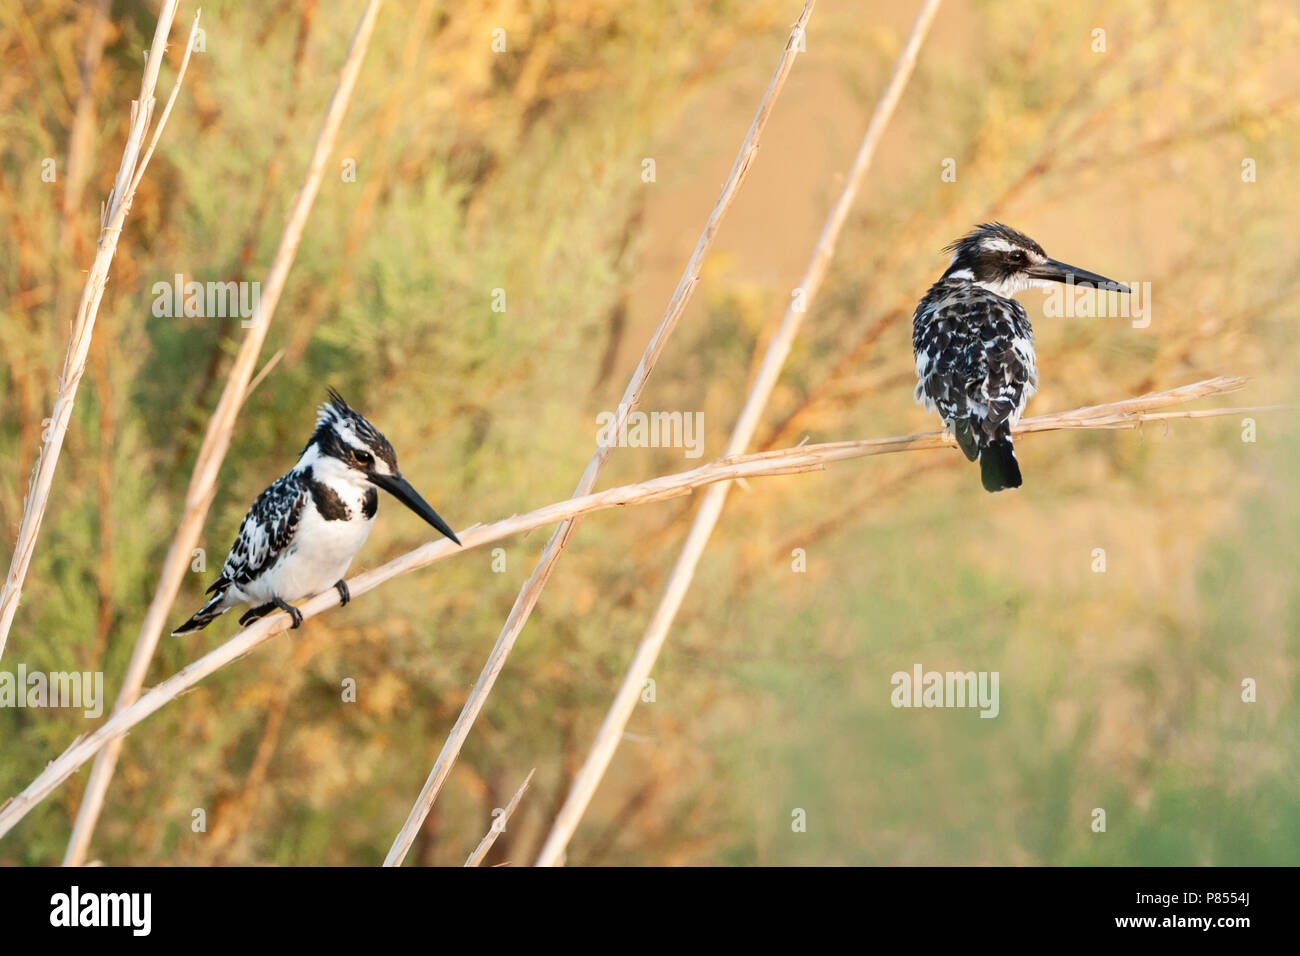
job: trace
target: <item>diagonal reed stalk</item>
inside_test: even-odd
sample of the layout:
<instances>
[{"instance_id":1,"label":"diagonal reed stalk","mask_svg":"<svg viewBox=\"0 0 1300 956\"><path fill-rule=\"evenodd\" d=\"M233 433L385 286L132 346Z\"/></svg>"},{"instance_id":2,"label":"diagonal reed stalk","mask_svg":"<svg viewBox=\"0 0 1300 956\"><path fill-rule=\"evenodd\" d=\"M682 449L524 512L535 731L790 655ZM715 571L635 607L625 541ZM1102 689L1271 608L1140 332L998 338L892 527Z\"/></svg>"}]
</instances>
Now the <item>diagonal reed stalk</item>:
<instances>
[{"instance_id":1,"label":"diagonal reed stalk","mask_svg":"<svg viewBox=\"0 0 1300 956\"><path fill-rule=\"evenodd\" d=\"M727 456L742 454L749 445L803 321L824 280L842 228L873 159L878 143L894 112L911 75L922 43L939 8L940 0L925 0L915 19L890 78L876 106L844 186L825 223L799 286L804 298L793 300L768 347L762 365L726 447ZM603 777L686 592L708 540L719 519L731 486L722 482L708 489L659 603L590 752L575 780L538 858L537 865L553 865L562 862L566 846Z\"/></svg>"},{"instance_id":2,"label":"diagonal reed stalk","mask_svg":"<svg viewBox=\"0 0 1300 956\"><path fill-rule=\"evenodd\" d=\"M179 0L163 0L146 61L139 98L133 101L129 131L115 182L102 211L96 254L87 276L72 327L44 449L39 456L0 601L0 656L6 645L48 503L54 477L75 402L78 387L84 373L98 313L121 232L138 187L168 119L186 72L199 16L196 12L176 81L146 149L144 145L153 114L158 76Z\"/></svg>"},{"instance_id":3,"label":"diagonal reed stalk","mask_svg":"<svg viewBox=\"0 0 1300 956\"><path fill-rule=\"evenodd\" d=\"M370 0L359 20L315 144L304 179L290 209L251 324L232 365L224 389L209 423L196 459L180 522L164 561L157 588L144 619L113 713L123 712L137 700L150 663L189 564L213 498L220 467L229 448L237 416L248 393L255 366L325 172L326 165L348 107L377 18L381 0ZM63 861L66 866L82 864L123 744L119 738L96 759Z\"/></svg>"},{"instance_id":4,"label":"diagonal reed stalk","mask_svg":"<svg viewBox=\"0 0 1300 956\"><path fill-rule=\"evenodd\" d=\"M528 787L535 773L535 767L529 773L502 813L501 817L494 819L487 833L476 848L470 855L464 865L466 867L476 867L480 865L496 841L500 833L504 831Z\"/></svg>"},{"instance_id":5,"label":"diagonal reed stalk","mask_svg":"<svg viewBox=\"0 0 1300 956\"><path fill-rule=\"evenodd\" d=\"M727 179L663 315L630 380L606 434L617 434L637 407L647 381L693 295L699 281L701 269L724 218L750 171L764 128L801 48L816 0L807 0L789 35L784 50ZM385 866L400 865L440 791L507 658L577 527L577 517L564 520L555 530L529 578L522 587L482 671L458 717L416 801L384 861ZM591 493L614 445L600 440L573 494L574 499Z\"/></svg>"},{"instance_id":6,"label":"diagonal reed stalk","mask_svg":"<svg viewBox=\"0 0 1300 956\"><path fill-rule=\"evenodd\" d=\"M693 488L741 479L819 471L831 462L887 454L955 447L952 436L939 432L881 438L810 445L722 459L690 470L562 501L486 525L476 525L459 533L463 549L444 539L429 542L376 569L356 575L347 582L353 600L391 579L506 538L594 512L672 499L692 492ZM289 615L279 612L260 620L145 693L88 735L80 736L23 791L0 807L0 836L4 835L28 812L98 752L196 684L289 627ZM1159 409L1237 390L1245 386L1245 378L1220 377L1123 401L1024 419L1013 432L1018 436L1054 430L1136 428L1146 421L1223 416L1289 409L1295 406L1264 406L1169 413ZM339 604L339 593L333 588L298 605L305 621Z\"/></svg>"}]
</instances>

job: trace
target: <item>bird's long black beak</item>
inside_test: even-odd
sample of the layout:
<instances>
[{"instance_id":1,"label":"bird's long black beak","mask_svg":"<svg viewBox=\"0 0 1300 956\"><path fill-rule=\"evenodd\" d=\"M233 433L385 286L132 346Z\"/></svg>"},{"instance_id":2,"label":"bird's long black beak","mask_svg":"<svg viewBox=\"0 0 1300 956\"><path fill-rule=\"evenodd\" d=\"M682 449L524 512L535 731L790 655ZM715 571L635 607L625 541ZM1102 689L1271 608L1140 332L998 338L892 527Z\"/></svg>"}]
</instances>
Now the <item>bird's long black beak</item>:
<instances>
[{"instance_id":1,"label":"bird's long black beak","mask_svg":"<svg viewBox=\"0 0 1300 956\"><path fill-rule=\"evenodd\" d=\"M1076 285L1087 284L1100 290L1127 293L1131 291L1127 286L1095 273L1049 258L1046 262L1032 266L1027 271L1028 275L1034 278L1065 283L1071 281Z\"/></svg>"},{"instance_id":2,"label":"bird's long black beak","mask_svg":"<svg viewBox=\"0 0 1300 956\"><path fill-rule=\"evenodd\" d=\"M437 530L457 544L462 545L453 531L409 483L400 475L370 474L369 480L396 498Z\"/></svg>"}]
</instances>

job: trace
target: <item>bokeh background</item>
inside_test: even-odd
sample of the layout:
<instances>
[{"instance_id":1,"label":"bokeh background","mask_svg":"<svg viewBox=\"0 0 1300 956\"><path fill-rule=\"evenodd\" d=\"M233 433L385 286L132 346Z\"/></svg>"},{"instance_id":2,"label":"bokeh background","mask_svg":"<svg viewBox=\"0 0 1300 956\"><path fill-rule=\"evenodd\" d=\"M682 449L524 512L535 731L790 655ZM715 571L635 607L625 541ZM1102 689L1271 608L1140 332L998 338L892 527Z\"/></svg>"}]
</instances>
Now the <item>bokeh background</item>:
<instances>
[{"instance_id":1,"label":"bokeh background","mask_svg":"<svg viewBox=\"0 0 1300 956\"><path fill-rule=\"evenodd\" d=\"M993 498L955 450L848 461L819 474L757 480L733 494L655 672L656 702L641 705L568 855L571 864L1293 864L1300 861L1299 675L1300 456L1295 412L1260 414L1250 443L1239 417L1027 438L1019 445L1025 488ZM673 289L774 68L800 0L386 4L332 163L356 159L357 181L327 175L261 358L280 357L245 405L204 535L210 571L191 575L171 618L192 612L254 496L294 462L329 383L387 431L411 480L457 528L567 498ZM1249 388L1219 405L1296 402L1300 79L1300 10L1294 2L948 2L929 38L760 431L760 447L931 430L935 424L912 400L911 307L947 263L940 248L977 222L997 217L1033 235L1054 257L1151 288L1152 321L1044 317L1041 292L1021 293L1036 328L1042 386L1030 414L1108 401L1225 373L1251 377ZM242 332L237 319L153 317L153 282L263 280L361 3L204 3L205 37L120 242L45 524L3 667L103 670L111 706L177 519L194 455ZM389 848L549 531L505 543L505 572L479 551L399 579L219 672L130 733L90 855L111 864L377 864ZM0 554L7 562L69 331L155 19L153 4L113 0L101 51L86 45L97 4L0 0ZM695 300L648 386L644 409L704 411L707 460L722 449L765 344L780 319L916 11L916 3L821 0L748 182L721 233ZM532 766L538 775L488 862L529 863L595 733L675 558L695 505L690 497L589 518L560 564L409 859L418 864L460 864ZM91 723L72 711L0 710L0 799L20 789ZM922 667L1001 673L1001 714L892 708L890 674ZM59 861L88 774L84 768L0 842L0 863ZM428 539L428 528L389 501L355 567L373 567ZM695 466L678 449L619 449L601 482L606 487ZM238 630L230 615L195 637L163 640L147 681L154 684ZM181 50L175 38L160 88L168 91ZM358 681L357 703L340 701L345 678ZM207 832L191 832L193 809L207 810ZM1106 809L1106 833L1092 832L1092 808Z\"/></svg>"}]
</instances>

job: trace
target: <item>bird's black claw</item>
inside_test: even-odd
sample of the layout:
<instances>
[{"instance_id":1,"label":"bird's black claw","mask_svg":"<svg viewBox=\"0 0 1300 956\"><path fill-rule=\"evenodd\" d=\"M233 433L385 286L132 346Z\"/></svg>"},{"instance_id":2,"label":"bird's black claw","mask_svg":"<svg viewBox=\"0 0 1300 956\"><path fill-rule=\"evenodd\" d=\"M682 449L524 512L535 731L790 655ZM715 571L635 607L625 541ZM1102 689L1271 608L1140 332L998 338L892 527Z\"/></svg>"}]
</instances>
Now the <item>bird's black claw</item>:
<instances>
[{"instance_id":1,"label":"bird's black claw","mask_svg":"<svg viewBox=\"0 0 1300 956\"><path fill-rule=\"evenodd\" d=\"M296 629L300 627L303 621L301 610L276 597L273 602L275 606L289 614L292 622L291 629Z\"/></svg>"},{"instance_id":2,"label":"bird's black claw","mask_svg":"<svg viewBox=\"0 0 1300 956\"><path fill-rule=\"evenodd\" d=\"M350 601L350 592L345 580L339 579L334 586L340 597L340 606L346 606Z\"/></svg>"}]
</instances>

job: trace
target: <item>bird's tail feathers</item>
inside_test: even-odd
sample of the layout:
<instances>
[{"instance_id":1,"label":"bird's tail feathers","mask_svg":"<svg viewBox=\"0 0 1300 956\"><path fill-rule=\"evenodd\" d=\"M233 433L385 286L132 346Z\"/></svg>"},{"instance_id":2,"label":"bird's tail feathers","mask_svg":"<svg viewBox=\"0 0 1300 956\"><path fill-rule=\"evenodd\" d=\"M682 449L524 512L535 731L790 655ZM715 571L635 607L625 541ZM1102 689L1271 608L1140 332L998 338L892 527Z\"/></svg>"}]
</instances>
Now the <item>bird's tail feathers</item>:
<instances>
[{"instance_id":1,"label":"bird's tail feathers","mask_svg":"<svg viewBox=\"0 0 1300 956\"><path fill-rule=\"evenodd\" d=\"M993 492L1019 487L1023 484L1021 474L1010 437L1000 437L988 440L979 451L982 484L986 491Z\"/></svg>"},{"instance_id":2,"label":"bird's tail feathers","mask_svg":"<svg viewBox=\"0 0 1300 956\"><path fill-rule=\"evenodd\" d=\"M958 418L953 421L952 426L953 433L960 449L969 461L976 461L979 455L978 437L971 419L967 418Z\"/></svg>"},{"instance_id":3,"label":"bird's tail feathers","mask_svg":"<svg viewBox=\"0 0 1300 956\"><path fill-rule=\"evenodd\" d=\"M229 609L230 605L225 602L226 596L223 592L214 596L206 603L187 621L172 632L172 636L180 636L203 629L212 621Z\"/></svg>"}]
</instances>

